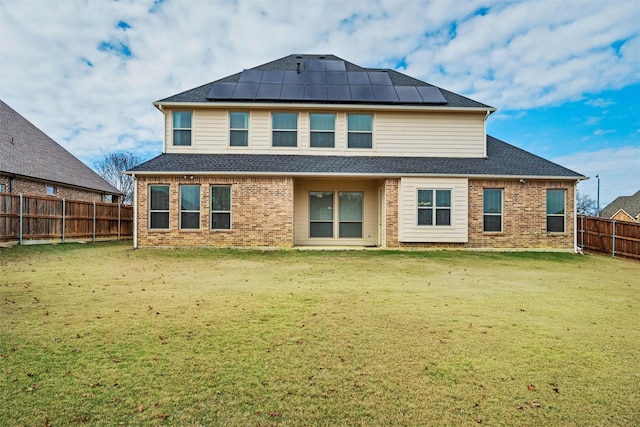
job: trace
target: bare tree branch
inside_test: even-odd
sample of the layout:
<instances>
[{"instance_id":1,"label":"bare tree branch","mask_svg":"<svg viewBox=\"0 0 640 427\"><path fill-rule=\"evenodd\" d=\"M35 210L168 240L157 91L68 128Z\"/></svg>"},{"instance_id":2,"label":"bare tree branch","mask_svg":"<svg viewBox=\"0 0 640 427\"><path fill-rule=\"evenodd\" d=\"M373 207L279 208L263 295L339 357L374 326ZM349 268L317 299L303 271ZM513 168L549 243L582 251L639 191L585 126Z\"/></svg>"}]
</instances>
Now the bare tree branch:
<instances>
[{"instance_id":1,"label":"bare tree branch","mask_svg":"<svg viewBox=\"0 0 640 427\"><path fill-rule=\"evenodd\" d=\"M94 167L97 173L116 188L122 192L124 196L123 203L128 204L133 204L133 194L134 182L132 177L123 173L125 171L141 163L141 159L137 156L130 152L118 152L107 154L102 160L94 162Z\"/></svg>"}]
</instances>

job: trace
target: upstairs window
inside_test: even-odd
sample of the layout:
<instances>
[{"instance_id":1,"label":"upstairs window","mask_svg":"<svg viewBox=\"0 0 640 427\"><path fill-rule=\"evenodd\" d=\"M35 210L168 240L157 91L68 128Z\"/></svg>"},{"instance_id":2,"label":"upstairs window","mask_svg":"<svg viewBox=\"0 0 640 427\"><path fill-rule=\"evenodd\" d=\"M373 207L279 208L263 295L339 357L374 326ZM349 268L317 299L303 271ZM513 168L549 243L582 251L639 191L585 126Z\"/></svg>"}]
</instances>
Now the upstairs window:
<instances>
[{"instance_id":1,"label":"upstairs window","mask_svg":"<svg viewBox=\"0 0 640 427\"><path fill-rule=\"evenodd\" d=\"M180 229L200 229L200 185L180 185Z\"/></svg>"},{"instance_id":2,"label":"upstairs window","mask_svg":"<svg viewBox=\"0 0 640 427\"><path fill-rule=\"evenodd\" d=\"M558 233L565 233L565 190L547 189L547 207L546 211L547 221L547 232Z\"/></svg>"},{"instance_id":3,"label":"upstairs window","mask_svg":"<svg viewBox=\"0 0 640 427\"><path fill-rule=\"evenodd\" d=\"M333 148L335 144L335 114L317 113L310 113L310 146L312 147Z\"/></svg>"},{"instance_id":4,"label":"upstairs window","mask_svg":"<svg viewBox=\"0 0 640 427\"><path fill-rule=\"evenodd\" d=\"M272 146L277 147L297 147L297 113L272 113Z\"/></svg>"},{"instance_id":5,"label":"upstairs window","mask_svg":"<svg viewBox=\"0 0 640 427\"><path fill-rule=\"evenodd\" d=\"M368 149L372 148L372 130L373 116L370 114L348 114L348 148L363 148Z\"/></svg>"},{"instance_id":6,"label":"upstairs window","mask_svg":"<svg viewBox=\"0 0 640 427\"><path fill-rule=\"evenodd\" d=\"M224 230L231 229L231 185L215 185L211 187L211 230Z\"/></svg>"},{"instance_id":7,"label":"upstairs window","mask_svg":"<svg viewBox=\"0 0 640 427\"><path fill-rule=\"evenodd\" d=\"M248 138L249 116L249 112L230 112L230 146L244 147L248 146Z\"/></svg>"},{"instance_id":8,"label":"upstairs window","mask_svg":"<svg viewBox=\"0 0 640 427\"><path fill-rule=\"evenodd\" d=\"M56 195L57 193L57 188L54 186L47 185L46 188L46 194L49 195Z\"/></svg>"},{"instance_id":9,"label":"upstairs window","mask_svg":"<svg viewBox=\"0 0 640 427\"><path fill-rule=\"evenodd\" d=\"M169 185L149 185L149 229L169 229Z\"/></svg>"},{"instance_id":10,"label":"upstairs window","mask_svg":"<svg viewBox=\"0 0 640 427\"><path fill-rule=\"evenodd\" d=\"M6 185L4 184L0 184L0 192L5 192L6 190Z\"/></svg>"},{"instance_id":11,"label":"upstairs window","mask_svg":"<svg viewBox=\"0 0 640 427\"><path fill-rule=\"evenodd\" d=\"M418 225L423 226L451 226L451 190L446 190L420 189L418 192Z\"/></svg>"},{"instance_id":12,"label":"upstairs window","mask_svg":"<svg viewBox=\"0 0 640 427\"><path fill-rule=\"evenodd\" d=\"M188 111L173 111L173 146L192 146L192 112Z\"/></svg>"},{"instance_id":13,"label":"upstairs window","mask_svg":"<svg viewBox=\"0 0 640 427\"><path fill-rule=\"evenodd\" d=\"M483 194L483 232L502 232L502 197L503 189L484 189Z\"/></svg>"}]
</instances>

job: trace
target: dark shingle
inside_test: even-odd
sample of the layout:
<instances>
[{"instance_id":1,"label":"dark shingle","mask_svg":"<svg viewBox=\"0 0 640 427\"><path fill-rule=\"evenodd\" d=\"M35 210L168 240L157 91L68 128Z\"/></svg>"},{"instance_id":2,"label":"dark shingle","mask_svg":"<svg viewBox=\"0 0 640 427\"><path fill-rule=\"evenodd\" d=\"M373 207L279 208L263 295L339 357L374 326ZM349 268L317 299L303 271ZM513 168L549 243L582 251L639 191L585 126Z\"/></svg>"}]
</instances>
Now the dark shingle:
<instances>
[{"instance_id":1,"label":"dark shingle","mask_svg":"<svg viewBox=\"0 0 640 427\"><path fill-rule=\"evenodd\" d=\"M92 170L5 103L0 100L0 172L12 175L19 175L60 184L64 184L116 195L121 193Z\"/></svg>"},{"instance_id":2,"label":"dark shingle","mask_svg":"<svg viewBox=\"0 0 640 427\"><path fill-rule=\"evenodd\" d=\"M271 174L296 175L308 174L329 175L357 174L362 175L410 175L414 174L454 176L469 176L558 177L570 179L580 179L582 175L492 137L487 136L488 158L411 157L353 156L231 154L163 154L130 170L136 173L154 172L217 173Z\"/></svg>"},{"instance_id":3,"label":"dark shingle","mask_svg":"<svg viewBox=\"0 0 640 427\"><path fill-rule=\"evenodd\" d=\"M640 214L640 190L631 196L621 196L617 197L614 201L601 210L601 216L607 218L612 218L616 213L622 209L628 214L635 218Z\"/></svg>"},{"instance_id":4,"label":"dark shingle","mask_svg":"<svg viewBox=\"0 0 640 427\"><path fill-rule=\"evenodd\" d=\"M394 86L422 86L437 87L425 82L390 69L368 68L361 67L330 54L322 55L298 55L294 54L251 68L251 70L276 71L288 71L305 70L307 60L316 60L321 59L331 61L343 61L347 72L381 72L386 73ZM157 101L157 103L179 102L210 103L216 102L207 98L214 84L222 82L238 82L243 73L237 73L226 77ZM441 104L442 107L471 108L494 109L492 107L443 89L438 88L447 102L446 104ZM346 101L342 98L332 100L328 99L323 103L343 103L348 102L352 103L356 101ZM317 103L319 100L299 101L297 102L310 102ZM235 101L227 99L226 102ZM387 105L388 102L381 102Z\"/></svg>"}]
</instances>

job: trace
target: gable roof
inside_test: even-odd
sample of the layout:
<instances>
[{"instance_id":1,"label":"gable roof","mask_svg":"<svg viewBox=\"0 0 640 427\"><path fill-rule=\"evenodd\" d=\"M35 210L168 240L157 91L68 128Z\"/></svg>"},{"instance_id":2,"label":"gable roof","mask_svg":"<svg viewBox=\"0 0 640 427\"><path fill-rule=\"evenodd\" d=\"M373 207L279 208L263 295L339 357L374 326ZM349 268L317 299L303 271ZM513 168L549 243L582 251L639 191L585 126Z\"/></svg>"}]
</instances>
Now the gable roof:
<instances>
[{"instance_id":1,"label":"gable roof","mask_svg":"<svg viewBox=\"0 0 640 427\"><path fill-rule=\"evenodd\" d=\"M129 170L130 173L149 174L216 174L271 175L278 174L295 176L324 175L328 176L345 175L374 176L426 175L431 176L492 176L525 178L529 177L536 178L550 177L562 179L585 179L582 175L490 136L487 136L487 158L414 157L358 156L280 155L240 154L182 154L172 153L160 155Z\"/></svg>"},{"instance_id":2,"label":"gable roof","mask_svg":"<svg viewBox=\"0 0 640 427\"><path fill-rule=\"evenodd\" d=\"M293 54L220 79L155 102L154 104L179 103L252 102L358 104L407 105L420 105L447 108L474 108L495 111L495 108L489 106L390 69L364 68L333 55L325 55Z\"/></svg>"},{"instance_id":3,"label":"gable roof","mask_svg":"<svg viewBox=\"0 0 640 427\"><path fill-rule=\"evenodd\" d=\"M0 173L15 175L86 189L108 194L118 195L122 193L114 187L22 116L5 103L0 100L0 161Z\"/></svg>"},{"instance_id":4,"label":"gable roof","mask_svg":"<svg viewBox=\"0 0 640 427\"><path fill-rule=\"evenodd\" d=\"M634 218L637 218L640 213L640 190L631 196L619 196L612 202L601 210L600 216L607 218L612 218L618 211L623 210L629 215Z\"/></svg>"}]
</instances>

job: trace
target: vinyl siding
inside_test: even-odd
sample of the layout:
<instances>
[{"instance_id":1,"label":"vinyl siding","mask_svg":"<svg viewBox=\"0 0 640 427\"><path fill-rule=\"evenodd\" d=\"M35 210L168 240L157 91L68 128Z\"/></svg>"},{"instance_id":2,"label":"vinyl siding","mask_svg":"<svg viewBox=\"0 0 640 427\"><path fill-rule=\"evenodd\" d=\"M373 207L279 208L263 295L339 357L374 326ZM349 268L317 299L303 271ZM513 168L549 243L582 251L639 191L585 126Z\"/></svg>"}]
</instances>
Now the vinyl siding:
<instances>
[{"instance_id":1,"label":"vinyl siding","mask_svg":"<svg viewBox=\"0 0 640 427\"><path fill-rule=\"evenodd\" d=\"M468 180L464 178L401 178L398 195L399 215L398 223L399 227L399 242L406 242L466 243L468 239ZM417 193L419 189L451 189L451 226L417 226Z\"/></svg>"},{"instance_id":2,"label":"vinyl siding","mask_svg":"<svg viewBox=\"0 0 640 427\"><path fill-rule=\"evenodd\" d=\"M437 113L431 112L367 112L373 114L373 149L347 149L347 113L368 113L362 110L344 111L336 111L329 108L315 111L336 114L335 133L335 148L313 148L309 146L310 131L309 110L268 110L262 109L250 111L249 124L249 147L229 147L229 111L249 111L241 108L230 110L226 109L200 108L192 111L192 146L172 146L172 110L165 109L165 152L170 153L193 153L212 154L245 152L255 154L300 154L366 156L468 157L483 157L485 152L484 115L481 111L474 113L458 112ZM298 115L297 147L271 147L271 115L272 111L296 111Z\"/></svg>"}]
</instances>

